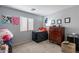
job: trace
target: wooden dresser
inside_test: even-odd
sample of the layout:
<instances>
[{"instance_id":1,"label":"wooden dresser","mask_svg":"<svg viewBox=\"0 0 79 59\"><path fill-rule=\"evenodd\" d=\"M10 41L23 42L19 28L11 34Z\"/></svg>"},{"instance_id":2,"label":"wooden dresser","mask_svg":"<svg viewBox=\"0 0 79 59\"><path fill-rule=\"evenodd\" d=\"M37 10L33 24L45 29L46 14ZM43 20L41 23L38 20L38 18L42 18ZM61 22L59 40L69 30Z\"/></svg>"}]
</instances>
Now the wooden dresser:
<instances>
[{"instance_id":1,"label":"wooden dresser","mask_svg":"<svg viewBox=\"0 0 79 59\"><path fill-rule=\"evenodd\" d=\"M49 41L53 43L59 44L59 46L64 39L65 34L65 30L64 27L58 26L60 27L52 26L50 27L49 28Z\"/></svg>"}]
</instances>

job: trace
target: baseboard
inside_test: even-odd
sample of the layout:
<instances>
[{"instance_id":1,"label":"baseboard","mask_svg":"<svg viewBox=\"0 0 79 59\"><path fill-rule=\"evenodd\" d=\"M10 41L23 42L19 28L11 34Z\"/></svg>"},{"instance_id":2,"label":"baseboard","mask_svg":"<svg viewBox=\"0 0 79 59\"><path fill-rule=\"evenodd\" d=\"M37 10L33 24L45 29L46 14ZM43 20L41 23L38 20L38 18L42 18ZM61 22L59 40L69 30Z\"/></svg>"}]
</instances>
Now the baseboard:
<instances>
[{"instance_id":1,"label":"baseboard","mask_svg":"<svg viewBox=\"0 0 79 59\"><path fill-rule=\"evenodd\" d=\"M30 42L21 42L13 45L13 48L18 46L28 43L33 41L28 41Z\"/></svg>"}]
</instances>

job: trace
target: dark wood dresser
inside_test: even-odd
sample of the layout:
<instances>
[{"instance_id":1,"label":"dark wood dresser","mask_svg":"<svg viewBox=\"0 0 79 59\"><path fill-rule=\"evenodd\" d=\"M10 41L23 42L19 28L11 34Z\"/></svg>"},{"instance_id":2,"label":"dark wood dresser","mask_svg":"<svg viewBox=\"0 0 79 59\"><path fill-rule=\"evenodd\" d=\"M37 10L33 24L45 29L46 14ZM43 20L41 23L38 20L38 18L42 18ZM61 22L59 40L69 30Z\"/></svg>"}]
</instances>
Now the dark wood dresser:
<instances>
[{"instance_id":1,"label":"dark wood dresser","mask_svg":"<svg viewBox=\"0 0 79 59\"><path fill-rule=\"evenodd\" d=\"M53 43L55 43L59 45L60 45L63 40L64 40L65 32L65 28L60 26L56 27L57 26L53 26L49 27L49 41Z\"/></svg>"}]
</instances>

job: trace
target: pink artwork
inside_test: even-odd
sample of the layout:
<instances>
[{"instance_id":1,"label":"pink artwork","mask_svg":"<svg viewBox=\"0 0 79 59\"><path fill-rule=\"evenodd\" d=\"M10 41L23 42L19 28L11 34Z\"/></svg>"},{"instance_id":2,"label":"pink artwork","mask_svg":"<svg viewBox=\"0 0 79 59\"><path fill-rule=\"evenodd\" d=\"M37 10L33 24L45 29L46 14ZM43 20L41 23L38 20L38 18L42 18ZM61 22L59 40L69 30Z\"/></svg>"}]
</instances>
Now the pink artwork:
<instances>
[{"instance_id":1,"label":"pink artwork","mask_svg":"<svg viewBox=\"0 0 79 59\"><path fill-rule=\"evenodd\" d=\"M15 16L13 16L11 22L12 20L12 24L17 25L20 23L20 18Z\"/></svg>"}]
</instances>

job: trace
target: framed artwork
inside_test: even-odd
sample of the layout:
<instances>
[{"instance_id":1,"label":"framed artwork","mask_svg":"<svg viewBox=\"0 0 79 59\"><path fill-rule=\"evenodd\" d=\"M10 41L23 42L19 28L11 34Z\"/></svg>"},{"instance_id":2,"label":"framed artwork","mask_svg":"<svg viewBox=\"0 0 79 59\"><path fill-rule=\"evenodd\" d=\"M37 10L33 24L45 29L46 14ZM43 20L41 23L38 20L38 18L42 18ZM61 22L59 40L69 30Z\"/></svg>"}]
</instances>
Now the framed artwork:
<instances>
[{"instance_id":1,"label":"framed artwork","mask_svg":"<svg viewBox=\"0 0 79 59\"><path fill-rule=\"evenodd\" d=\"M15 16L12 16L11 23L14 25L19 25L20 23L20 18Z\"/></svg>"},{"instance_id":2,"label":"framed artwork","mask_svg":"<svg viewBox=\"0 0 79 59\"><path fill-rule=\"evenodd\" d=\"M5 24L8 23L6 24L11 23L11 17L2 15L0 17L0 24Z\"/></svg>"},{"instance_id":3,"label":"framed artwork","mask_svg":"<svg viewBox=\"0 0 79 59\"><path fill-rule=\"evenodd\" d=\"M55 24L55 20L51 20L51 24Z\"/></svg>"},{"instance_id":4,"label":"framed artwork","mask_svg":"<svg viewBox=\"0 0 79 59\"><path fill-rule=\"evenodd\" d=\"M48 22L48 18L46 18L45 21L46 24Z\"/></svg>"},{"instance_id":5,"label":"framed artwork","mask_svg":"<svg viewBox=\"0 0 79 59\"><path fill-rule=\"evenodd\" d=\"M57 24L62 24L62 19L58 19L57 22Z\"/></svg>"},{"instance_id":6,"label":"framed artwork","mask_svg":"<svg viewBox=\"0 0 79 59\"><path fill-rule=\"evenodd\" d=\"M65 24L66 23L70 23L71 18L69 17L68 17L64 19Z\"/></svg>"}]
</instances>

